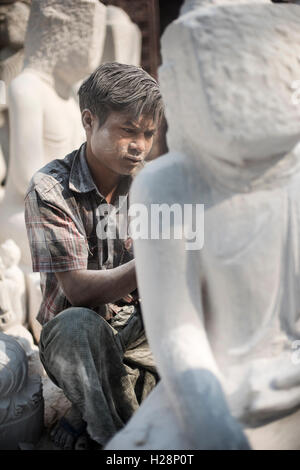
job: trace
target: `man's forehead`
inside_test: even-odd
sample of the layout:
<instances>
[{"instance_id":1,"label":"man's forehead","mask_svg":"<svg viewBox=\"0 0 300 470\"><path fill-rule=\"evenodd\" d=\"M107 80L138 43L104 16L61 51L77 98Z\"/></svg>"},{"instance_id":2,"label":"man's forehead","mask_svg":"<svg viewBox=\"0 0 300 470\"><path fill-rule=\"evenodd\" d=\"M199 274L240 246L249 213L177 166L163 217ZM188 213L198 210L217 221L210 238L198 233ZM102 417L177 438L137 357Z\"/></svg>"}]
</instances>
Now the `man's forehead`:
<instances>
[{"instance_id":1,"label":"man's forehead","mask_svg":"<svg viewBox=\"0 0 300 470\"><path fill-rule=\"evenodd\" d=\"M111 126L123 126L130 127L134 128L138 130L151 130L155 131L157 123L152 115L148 115L143 114L138 117L131 113L122 112L116 111L111 111L108 116L105 125Z\"/></svg>"},{"instance_id":2,"label":"man's forehead","mask_svg":"<svg viewBox=\"0 0 300 470\"><path fill-rule=\"evenodd\" d=\"M133 116L127 115L128 116L124 116L124 120L123 121L124 125L125 125L138 129L147 127L148 128L154 129L156 126L154 120L152 116L142 115L137 118Z\"/></svg>"}]
</instances>

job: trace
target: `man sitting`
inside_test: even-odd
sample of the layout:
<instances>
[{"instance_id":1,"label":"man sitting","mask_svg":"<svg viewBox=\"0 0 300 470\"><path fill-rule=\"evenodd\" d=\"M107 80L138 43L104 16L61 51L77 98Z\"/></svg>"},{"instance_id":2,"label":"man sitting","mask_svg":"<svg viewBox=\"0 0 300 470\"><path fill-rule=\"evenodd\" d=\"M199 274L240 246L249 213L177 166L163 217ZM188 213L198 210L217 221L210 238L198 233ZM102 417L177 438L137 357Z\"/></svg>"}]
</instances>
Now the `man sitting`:
<instances>
[{"instance_id":1,"label":"man sitting","mask_svg":"<svg viewBox=\"0 0 300 470\"><path fill-rule=\"evenodd\" d=\"M117 213L126 202L132 178L142 166L151 149L154 135L162 115L162 100L157 82L141 68L117 63L107 63L99 67L79 88L79 99L86 141L81 147L64 158L52 161L33 176L25 200L25 217L33 264L33 271L40 272L43 298L37 318L43 326L39 345L41 360L51 380L62 389L73 405L52 431L52 437L56 445L65 449L87 444L87 435L102 446L122 427L156 384L157 378L154 364L144 333L136 291L137 285L131 240L101 236L96 226L105 226L105 208L112 207Z\"/></svg>"}]
</instances>

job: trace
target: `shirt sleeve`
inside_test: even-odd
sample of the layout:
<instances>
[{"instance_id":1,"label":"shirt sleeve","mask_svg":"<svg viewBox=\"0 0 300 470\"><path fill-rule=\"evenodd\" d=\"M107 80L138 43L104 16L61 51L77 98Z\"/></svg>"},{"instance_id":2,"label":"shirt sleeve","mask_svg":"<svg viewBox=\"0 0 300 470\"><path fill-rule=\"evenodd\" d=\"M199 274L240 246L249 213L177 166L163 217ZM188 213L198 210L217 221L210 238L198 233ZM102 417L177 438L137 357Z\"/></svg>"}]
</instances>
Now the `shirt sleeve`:
<instances>
[{"instance_id":1,"label":"shirt sleeve","mask_svg":"<svg viewBox=\"0 0 300 470\"><path fill-rule=\"evenodd\" d=\"M80 232L72 218L65 212L61 209L47 202L42 200L34 189L27 196L25 200L25 220L32 260L32 267L34 272L61 272L82 269L87 269L88 255L88 247L86 237Z\"/></svg>"}]
</instances>

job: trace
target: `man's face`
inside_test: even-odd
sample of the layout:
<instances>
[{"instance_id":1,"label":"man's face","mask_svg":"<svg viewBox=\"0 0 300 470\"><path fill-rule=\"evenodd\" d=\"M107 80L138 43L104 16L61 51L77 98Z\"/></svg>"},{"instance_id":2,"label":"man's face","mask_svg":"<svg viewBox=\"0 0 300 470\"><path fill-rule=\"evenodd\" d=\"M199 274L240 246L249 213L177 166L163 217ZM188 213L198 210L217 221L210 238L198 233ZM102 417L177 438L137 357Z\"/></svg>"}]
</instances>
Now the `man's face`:
<instances>
[{"instance_id":1,"label":"man's face","mask_svg":"<svg viewBox=\"0 0 300 470\"><path fill-rule=\"evenodd\" d=\"M91 128L87 133L87 138L93 157L99 162L114 172L121 175L134 175L143 165L145 160L151 149L153 142L153 137L156 130L152 117L142 115L138 120L134 120L130 115L119 112L111 112L103 125L99 129L99 121L97 117L93 116L95 121Z\"/></svg>"}]
</instances>

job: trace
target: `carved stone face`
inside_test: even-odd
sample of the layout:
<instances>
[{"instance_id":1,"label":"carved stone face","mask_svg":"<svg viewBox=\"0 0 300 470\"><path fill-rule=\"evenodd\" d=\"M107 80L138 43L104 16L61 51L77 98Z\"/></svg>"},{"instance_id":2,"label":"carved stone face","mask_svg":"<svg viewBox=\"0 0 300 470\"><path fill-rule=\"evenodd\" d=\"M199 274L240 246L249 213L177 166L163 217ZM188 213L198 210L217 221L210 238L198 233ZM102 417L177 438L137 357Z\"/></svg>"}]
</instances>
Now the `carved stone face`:
<instances>
[{"instance_id":1,"label":"carved stone face","mask_svg":"<svg viewBox=\"0 0 300 470\"><path fill-rule=\"evenodd\" d=\"M106 14L106 8L97 0L63 0L33 0L25 43L25 66L41 69L45 72L52 73L72 85L92 72L100 62L105 34Z\"/></svg>"},{"instance_id":2,"label":"carved stone face","mask_svg":"<svg viewBox=\"0 0 300 470\"><path fill-rule=\"evenodd\" d=\"M290 152L300 140L300 107L293 104L293 83L300 79L300 8L296 5L255 4L248 5L244 4L210 8L199 8L192 13L183 16L167 29L162 41L163 66L160 73L160 82L167 109L167 117L170 128L170 148L179 147L183 152L187 146L194 150L192 154L228 160L234 164L249 160L267 159ZM184 141L178 142L179 134L184 135Z\"/></svg>"},{"instance_id":3,"label":"carved stone face","mask_svg":"<svg viewBox=\"0 0 300 470\"><path fill-rule=\"evenodd\" d=\"M6 4L0 3L0 48L8 47L16 51L20 49L24 46L25 36L30 10L30 6L24 2L17 2Z\"/></svg>"}]
</instances>

